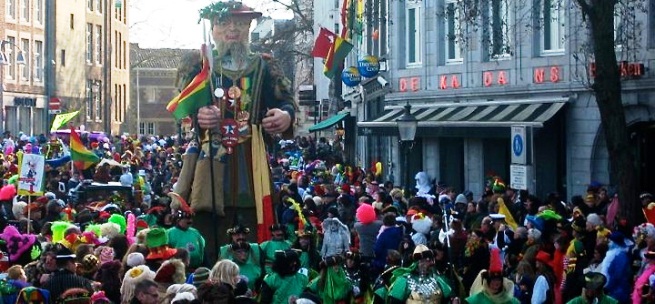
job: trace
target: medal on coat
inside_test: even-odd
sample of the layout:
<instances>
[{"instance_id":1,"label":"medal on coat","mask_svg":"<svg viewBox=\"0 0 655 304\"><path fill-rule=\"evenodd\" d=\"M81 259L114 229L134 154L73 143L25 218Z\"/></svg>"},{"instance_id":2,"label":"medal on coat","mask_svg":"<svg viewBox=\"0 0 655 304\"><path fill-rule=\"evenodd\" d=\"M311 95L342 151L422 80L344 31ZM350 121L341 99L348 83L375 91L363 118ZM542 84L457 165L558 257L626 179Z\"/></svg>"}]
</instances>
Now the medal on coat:
<instances>
[{"instance_id":1,"label":"medal on coat","mask_svg":"<svg viewBox=\"0 0 655 304\"><path fill-rule=\"evenodd\" d=\"M222 136L221 141L222 145L226 148L227 154L231 154L234 148L238 143L238 137L237 124L235 120L227 118L223 120L220 127L220 131Z\"/></svg>"},{"instance_id":2,"label":"medal on coat","mask_svg":"<svg viewBox=\"0 0 655 304\"><path fill-rule=\"evenodd\" d=\"M225 94L224 90L221 88L216 88L214 91L214 93L215 97L220 98L222 98Z\"/></svg>"},{"instance_id":3,"label":"medal on coat","mask_svg":"<svg viewBox=\"0 0 655 304\"><path fill-rule=\"evenodd\" d=\"M233 99L238 99L240 96L241 98L241 91L237 86L233 86L228 89L228 97L229 97Z\"/></svg>"}]
</instances>

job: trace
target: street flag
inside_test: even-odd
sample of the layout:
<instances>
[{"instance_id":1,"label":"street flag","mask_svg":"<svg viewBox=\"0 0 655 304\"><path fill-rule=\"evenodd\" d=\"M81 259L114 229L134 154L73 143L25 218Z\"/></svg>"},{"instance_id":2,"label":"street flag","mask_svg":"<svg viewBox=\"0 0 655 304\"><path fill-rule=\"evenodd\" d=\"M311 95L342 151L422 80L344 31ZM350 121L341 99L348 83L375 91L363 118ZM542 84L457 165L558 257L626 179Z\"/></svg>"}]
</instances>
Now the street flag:
<instances>
[{"instance_id":1,"label":"street flag","mask_svg":"<svg viewBox=\"0 0 655 304\"><path fill-rule=\"evenodd\" d=\"M204 46L202 52L202 69L182 91L179 95L172 99L168 104L166 108L178 121L192 114L196 113L199 108L209 105L212 102L212 98L210 86L210 70L209 61L206 55Z\"/></svg>"},{"instance_id":2,"label":"street flag","mask_svg":"<svg viewBox=\"0 0 655 304\"><path fill-rule=\"evenodd\" d=\"M100 158L94 153L88 150L84 145L81 140L79 136L76 132L74 128L71 128L70 138L70 142L71 158L72 160L78 168L78 169L83 170L88 169L92 165L99 162Z\"/></svg>"},{"instance_id":3,"label":"street flag","mask_svg":"<svg viewBox=\"0 0 655 304\"><path fill-rule=\"evenodd\" d=\"M499 209L499 213L504 215L505 217L505 222L511 227L513 231L517 231L516 230L518 226L512 214L509 210L504 201L502 197L498 197L497 201Z\"/></svg>"},{"instance_id":4,"label":"street flag","mask_svg":"<svg viewBox=\"0 0 655 304\"><path fill-rule=\"evenodd\" d=\"M51 130L49 131L53 132L64 126L71 120L76 116L79 114L79 110L73 112L61 114L57 114L54 119L52 125Z\"/></svg>"},{"instance_id":5,"label":"street flag","mask_svg":"<svg viewBox=\"0 0 655 304\"><path fill-rule=\"evenodd\" d=\"M318 35L315 42L313 49L311 53L312 57L323 58L327 58L331 47L334 43L336 36L336 34L332 32L325 28L321 27Z\"/></svg>"},{"instance_id":6,"label":"street flag","mask_svg":"<svg viewBox=\"0 0 655 304\"><path fill-rule=\"evenodd\" d=\"M323 72L326 77L330 78L334 78L335 74L339 67L350 52L353 48L352 44L340 37L336 37L334 44L330 50L328 57L326 59Z\"/></svg>"}]
</instances>

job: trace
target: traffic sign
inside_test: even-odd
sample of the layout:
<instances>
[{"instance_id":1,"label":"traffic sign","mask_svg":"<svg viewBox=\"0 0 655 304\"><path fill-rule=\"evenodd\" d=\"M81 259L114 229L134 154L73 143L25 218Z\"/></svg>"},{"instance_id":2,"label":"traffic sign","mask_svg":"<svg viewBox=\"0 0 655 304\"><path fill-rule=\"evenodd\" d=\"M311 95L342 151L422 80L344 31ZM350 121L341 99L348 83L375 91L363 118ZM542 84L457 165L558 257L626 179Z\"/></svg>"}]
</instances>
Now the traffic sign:
<instances>
[{"instance_id":1,"label":"traffic sign","mask_svg":"<svg viewBox=\"0 0 655 304\"><path fill-rule=\"evenodd\" d=\"M528 166L524 165L510 165L510 187L514 189L523 190L528 190L528 179L529 181L528 174Z\"/></svg>"},{"instance_id":2,"label":"traffic sign","mask_svg":"<svg viewBox=\"0 0 655 304\"><path fill-rule=\"evenodd\" d=\"M511 129L511 163L515 164L519 164L526 165L526 137L525 126L512 126Z\"/></svg>"}]
</instances>

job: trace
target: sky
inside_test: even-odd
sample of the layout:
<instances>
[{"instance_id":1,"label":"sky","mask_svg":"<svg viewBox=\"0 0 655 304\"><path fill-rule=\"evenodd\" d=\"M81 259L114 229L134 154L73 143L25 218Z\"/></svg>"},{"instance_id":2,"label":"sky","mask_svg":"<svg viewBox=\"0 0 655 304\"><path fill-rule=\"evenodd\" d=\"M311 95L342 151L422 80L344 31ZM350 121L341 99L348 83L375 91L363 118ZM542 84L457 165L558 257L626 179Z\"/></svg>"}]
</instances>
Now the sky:
<instances>
[{"instance_id":1,"label":"sky","mask_svg":"<svg viewBox=\"0 0 655 304\"><path fill-rule=\"evenodd\" d=\"M140 48L199 48L204 41L203 26L198 23L198 13L200 9L212 3L212 0L133 0L128 2L129 6L130 36L130 42L139 44ZM280 10L280 5L272 5L270 0L242 0L245 4L264 13L264 16L273 16L277 19L289 19L293 17L291 13ZM209 23L205 29L209 32Z\"/></svg>"}]
</instances>

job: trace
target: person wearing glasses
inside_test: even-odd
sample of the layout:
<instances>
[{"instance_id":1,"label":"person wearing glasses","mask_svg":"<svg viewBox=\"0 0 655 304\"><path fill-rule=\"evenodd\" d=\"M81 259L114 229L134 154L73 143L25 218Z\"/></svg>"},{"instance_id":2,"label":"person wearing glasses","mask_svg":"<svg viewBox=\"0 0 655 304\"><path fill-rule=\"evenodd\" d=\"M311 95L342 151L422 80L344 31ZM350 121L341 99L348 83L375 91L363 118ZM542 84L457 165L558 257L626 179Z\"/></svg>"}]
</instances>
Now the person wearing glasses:
<instances>
[{"instance_id":1,"label":"person wearing glasses","mask_svg":"<svg viewBox=\"0 0 655 304\"><path fill-rule=\"evenodd\" d=\"M145 279L137 283L135 289L135 294L134 298L130 302L130 304L156 304L160 303L160 298L159 300L160 295L158 291L158 284L154 281L149 279Z\"/></svg>"}]
</instances>

